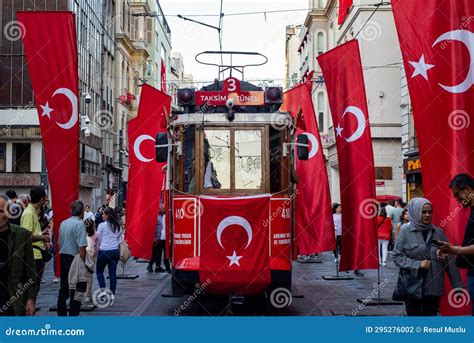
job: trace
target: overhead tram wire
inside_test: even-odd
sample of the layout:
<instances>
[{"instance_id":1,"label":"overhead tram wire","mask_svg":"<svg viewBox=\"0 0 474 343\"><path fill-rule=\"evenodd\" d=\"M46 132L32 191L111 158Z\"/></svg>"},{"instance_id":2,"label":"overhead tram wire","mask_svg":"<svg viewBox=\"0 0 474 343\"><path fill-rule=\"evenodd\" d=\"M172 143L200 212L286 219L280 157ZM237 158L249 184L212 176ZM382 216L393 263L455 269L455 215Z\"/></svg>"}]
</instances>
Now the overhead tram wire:
<instances>
[{"instance_id":1,"label":"overhead tram wire","mask_svg":"<svg viewBox=\"0 0 474 343\"><path fill-rule=\"evenodd\" d=\"M301 8L297 9L291 9L273 10L246 12L225 13L225 16L230 16L251 15L263 14L280 13L288 12L303 11L310 11L315 10L321 8ZM383 1L379 3L368 4L356 5L352 5L353 8L360 7L374 7L372 6L378 7L383 6L390 5L390 2ZM184 16L191 17L214 17L220 15L212 14L190 14ZM178 14L170 14L166 17L173 17L178 16ZM335 5L334 9L338 9L340 7Z\"/></svg>"},{"instance_id":2,"label":"overhead tram wire","mask_svg":"<svg viewBox=\"0 0 474 343\"><path fill-rule=\"evenodd\" d=\"M223 8L223 0L221 0L219 16L219 23L218 27L219 27L218 33L219 37L219 44L221 61L221 65L225 64L223 63L222 44L222 37L223 23L223 19L224 13L222 12Z\"/></svg>"},{"instance_id":3,"label":"overhead tram wire","mask_svg":"<svg viewBox=\"0 0 474 343\"><path fill-rule=\"evenodd\" d=\"M380 3L374 5L372 5L376 7L375 9L366 21L361 27L357 33L354 37L354 39L356 39L365 26L375 14L380 7L386 5L390 5L390 3L389 2L385 2L381 1Z\"/></svg>"}]
</instances>

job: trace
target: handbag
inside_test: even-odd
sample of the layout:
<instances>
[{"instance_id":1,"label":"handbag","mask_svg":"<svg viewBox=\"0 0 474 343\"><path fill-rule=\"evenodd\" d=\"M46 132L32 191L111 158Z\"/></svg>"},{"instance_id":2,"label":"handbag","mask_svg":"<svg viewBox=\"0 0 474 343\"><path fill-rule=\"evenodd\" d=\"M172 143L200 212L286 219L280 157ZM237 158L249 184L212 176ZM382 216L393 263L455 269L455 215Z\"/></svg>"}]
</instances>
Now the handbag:
<instances>
[{"instance_id":1,"label":"handbag","mask_svg":"<svg viewBox=\"0 0 474 343\"><path fill-rule=\"evenodd\" d=\"M47 263L47 262L51 261L52 257L53 257L51 253L48 251L43 249L36 246L33 246L33 248L39 250L41 253L43 262Z\"/></svg>"},{"instance_id":2,"label":"handbag","mask_svg":"<svg viewBox=\"0 0 474 343\"><path fill-rule=\"evenodd\" d=\"M120 255L120 261L125 262L130 258L131 254L129 246L127 241L125 240L124 240L120 243L119 247Z\"/></svg>"},{"instance_id":3,"label":"handbag","mask_svg":"<svg viewBox=\"0 0 474 343\"><path fill-rule=\"evenodd\" d=\"M408 270L404 269L400 269L399 275L395 289L391 298L395 301L409 301L418 300L422 298L423 292L423 286L424 276L413 276Z\"/></svg>"}]
</instances>

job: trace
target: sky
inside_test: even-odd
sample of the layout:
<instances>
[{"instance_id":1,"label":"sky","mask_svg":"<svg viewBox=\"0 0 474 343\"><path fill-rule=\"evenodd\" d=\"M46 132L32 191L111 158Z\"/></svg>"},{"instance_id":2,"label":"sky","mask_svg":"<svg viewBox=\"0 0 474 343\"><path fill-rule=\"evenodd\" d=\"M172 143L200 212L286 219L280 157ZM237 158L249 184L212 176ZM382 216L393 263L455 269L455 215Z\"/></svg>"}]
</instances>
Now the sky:
<instances>
[{"instance_id":1,"label":"sky","mask_svg":"<svg viewBox=\"0 0 474 343\"><path fill-rule=\"evenodd\" d=\"M278 0L223 0L223 28L222 43L223 51L250 51L262 53L269 59L265 66L245 68L245 80L258 79L266 79L275 80L275 84L282 84L285 70L285 29L287 25L302 24L307 14L307 10L277 13L267 13L265 18L264 14L240 15L230 15L234 13L296 9L308 9L308 0L294 0L290 1ZM212 14L216 16L193 16L189 18L215 26L219 26L219 18L220 0L161 0L160 4L171 29L172 45L172 52L179 52L183 55L185 72L192 73L195 81L202 80L212 80L217 77L217 68L215 67L201 65L194 60L195 55L206 50L219 50L219 42L217 30L177 18L177 14L184 15ZM233 73L236 77L240 79L240 75Z\"/></svg>"}]
</instances>

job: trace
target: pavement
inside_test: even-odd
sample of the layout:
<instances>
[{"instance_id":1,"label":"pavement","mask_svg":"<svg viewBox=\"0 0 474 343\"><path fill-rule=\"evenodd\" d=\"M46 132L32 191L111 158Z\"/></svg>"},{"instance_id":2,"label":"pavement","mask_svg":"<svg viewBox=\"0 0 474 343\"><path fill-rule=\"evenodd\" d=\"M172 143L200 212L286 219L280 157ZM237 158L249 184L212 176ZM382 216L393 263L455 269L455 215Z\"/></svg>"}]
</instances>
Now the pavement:
<instances>
[{"instance_id":1,"label":"pavement","mask_svg":"<svg viewBox=\"0 0 474 343\"><path fill-rule=\"evenodd\" d=\"M217 297L196 297L192 296L176 297L169 297L171 290L170 284L171 276L165 273L146 273L146 263L138 263L132 259L126 264L125 273L138 275L138 278L129 280L123 279L118 280L116 295L112 305L90 311L81 312L81 316L206 316L236 315L297 316L398 316L406 314L403 304L376 306L368 306L372 301L380 298L390 300L397 280L398 270L389 256L386 267L380 267L380 285L377 284L377 270L363 270L364 277L355 276L351 273L338 273L342 276L353 276L353 280L333 281L324 280L323 276L337 274L333 253L324 253L319 255L323 263L305 263L293 262L293 274L292 297L285 300L291 304L279 309L264 297L246 299L244 304L230 306L227 298ZM40 316L56 316L55 312L50 311L50 307L56 304L59 287L59 283L53 283L53 266L50 262L46 269L37 304L40 308L36 314ZM94 290L99 288L94 274ZM117 272L118 276L123 272L120 263Z\"/></svg>"}]
</instances>

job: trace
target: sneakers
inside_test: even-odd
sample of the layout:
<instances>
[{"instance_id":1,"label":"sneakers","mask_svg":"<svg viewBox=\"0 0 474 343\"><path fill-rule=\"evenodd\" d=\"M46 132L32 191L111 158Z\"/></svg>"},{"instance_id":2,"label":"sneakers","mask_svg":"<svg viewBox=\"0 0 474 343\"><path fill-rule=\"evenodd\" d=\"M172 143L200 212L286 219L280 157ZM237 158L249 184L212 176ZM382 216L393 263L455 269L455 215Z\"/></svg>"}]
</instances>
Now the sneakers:
<instances>
[{"instance_id":1,"label":"sneakers","mask_svg":"<svg viewBox=\"0 0 474 343\"><path fill-rule=\"evenodd\" d=\"M148 265L146 269L147 272L153 273L153 269L152 266Z\"/></svg>"},{"instance_id":2,"label":"sneakers","mask_svg":"<svg viewBox=\"0 0 474 343\"><path fill-rule=\"evenodd\" d=\"M354 273L355 276L362 277L365 275L358 270L355 270Z\"/></svg>"},{"instance_id":3,"label":"sneakers","mask_svg":"<svg viewBox=\"0 0 474 343\"><path fill-rule=\"evenodd\" d=\"M383 262L382 265L384 268L386 266L386 262Z\"/></svg>"},{"instance_id":4,"label":"sneakers","mask_svg":"<svg viewBox=\"0 0 474 343\"><path fill-rule=\"evenodd\" d=\"M85 299L85 303L92 303L92 298L90 297L86 297Z\"/></svg>"},{"instance_id":5,"label":"sneakers","mask_svg":"<svg viewBox=\"0 0 474 343\"><path fill-rule=\"evenodd\" d=\"M334 263L338 263L338 259L336 258L335 257Z\"/></svg>"},{"instance_id":6,"label":"sneakers","mask_svg":"<svg viewBox=\"0 0 474 343\"><path fill-rule=\"evenodd\" d=\"M59 283L60 281L61 280L57 277L56 276L53 280L53 283Z\"/></svg>"},{"instance_id":7,"label":"sneakers","mask_svg":"<svg viewBox=\"0 0 474 343\"><path fill-rule=\"evenodd\" d=\"M156 267L158 268L155 268L155 272L160 273L162 273L166 271L166 270L160 267Z\"/></svg>"}]
</instances>

